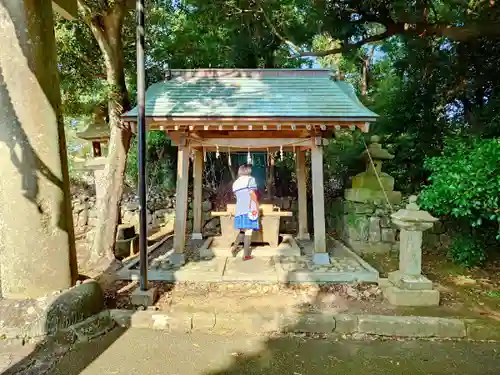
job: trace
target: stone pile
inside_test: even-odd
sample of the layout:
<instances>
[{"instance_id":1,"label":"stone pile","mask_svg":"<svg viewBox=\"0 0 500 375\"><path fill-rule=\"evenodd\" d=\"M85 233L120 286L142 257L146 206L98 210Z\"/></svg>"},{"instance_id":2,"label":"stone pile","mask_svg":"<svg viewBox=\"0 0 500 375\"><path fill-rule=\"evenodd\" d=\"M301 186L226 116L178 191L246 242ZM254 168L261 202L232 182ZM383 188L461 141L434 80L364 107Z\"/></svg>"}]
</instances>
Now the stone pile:
<instances>
[{"instance_id":1,"label":"stone pile","mask_svg":"<svg viewBox=\"0 0 500 375\"><path fill-rule=\"evenodd\" d=\"M352 187L345 190L343 199L338 200L333 206L335 221L333 225L337 233L339 233L342 240L358 253L386 253L397 248L397 228L392 225L390 216L391 210L397 210L401 200L401 193L394 190L394 178L382 171L383 162L395 158L388 151L382 148L379 137L373 135L370 146L359 156L365 161L366 170L352 178Z\"/></svg>"},{"instance_id":2,"label":"stone pile","mask_svg":"<svg viewBox=\"0 0 500 375\"><path fill-rule=\"evenodd\" d=\"M90 232L97 224L98 218L95 193L88 190L76 189L72 193L72 205L73 219L75 230L77 236ZM148 193L147 212L148 225L150 229L171 224L173 230L173 224L175 220L175 203L176 199L175 192L163 191L156 191L156 189ZM295 216L282 218L280 228L280 233L295 233L297 229L297 200L291 197L271 198L272 203L284 211L292 211ZM123 195L121 207L121 222L124 224L133 224L138 232L139 216L139 200L137 194L133 193L129 193ZM203 210L204 230L205 235L215 236L221 234L220 219L217 217L212 217L210 212L214 210L214 205L210 199L209 194L204 194L205 199L202 203ZM188 218L187 229L189 233L192 229L192 221L193 217L192 208L192 197L188 197Z\"/></svg>"},{"instance_id":3,"label":"stone pile","mask_svg":"<svg viewBox=\"0 0 500 375\"><path fill-rule=\"evenodd\" d=\"M73 194L72 204L73 220L76 235L80 235L91 231L97 225L98 217L95 195L91 195L87 193ZM175 220L175 194L161 197L155 193L148 201L148 208L147 213L148 225L150 229L171 223ZM139 207L138 198L134 195L125 195L122 201L121 210L121 220L123 224L132 224L138 228L139 218Z\"/></svg>"}]
</instances>

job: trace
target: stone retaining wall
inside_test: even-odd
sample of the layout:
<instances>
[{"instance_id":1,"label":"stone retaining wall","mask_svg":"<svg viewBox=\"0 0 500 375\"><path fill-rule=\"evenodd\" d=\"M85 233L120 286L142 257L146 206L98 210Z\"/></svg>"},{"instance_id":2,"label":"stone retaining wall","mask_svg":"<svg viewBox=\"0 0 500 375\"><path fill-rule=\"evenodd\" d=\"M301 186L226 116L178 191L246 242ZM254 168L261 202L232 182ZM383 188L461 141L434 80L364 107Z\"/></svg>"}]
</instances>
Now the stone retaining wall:
<instances>
[{"instance_id":1,"label":"stone retaining wall","mask_svg":"<svg viewBox=\"0 0 500 375\"><path fill-rule=\"evenodd\" d=\"M91 232L97 224L98 219L95 195L88 192L73 193L72 202L73 218L76 236ZM166 224L175 220L175 193L156 193L148 201L148 208L147 215L149 228L152 229ZM295 216L282 218L280 228L280 233L295 233L297 228L297 202L294 198L288 197L282 198L275 198L271 201L283 211L292 211ZM139 220L139 205L137 196L133 194L124 195L121 207L121 219L122 223L135 225L138 232ZM220 235L220 221L218 217L212 218L211 213L214 206L212 202L207 198L202 202L204 225L204 233L207 235ZM188 197L188 218L187 229L189 233L192 229L192 198Z\"/></svg>"},{"instance_id":2,"label":"stone retaining wall","mask_svg":"<svg viewBox=\"0 0 500 375\"><path fill-rule=\"evenodd\" d=\"M393 225L390 217L391 211L384 206L371 203L357 203L340 198L327 205L326 215L327 217L327 227L330 231L334 231L341 240L357 253L388 253L392 251L399 252L399 230ZM447 248L450 243L450 237L446 232L446 225L438 221L431 229L423 233L423 243L424 247L435 248ZM393 207L394 212L400 208L398 205Z\"/></svg>"},{"instance_id":3,"label":"stone retaining wall","mask_svg":"<svg viewBox=\"0 0 500 375\"><path fill-rule=\"evenodd\" d=\"M349 201L342 199L337 199L330 207L330 211L328 215L332 218L328 223L330 228L336 232L340 239L358 253L384 253L397 250L399 246L398 231L392 224L389 210L383 206L369 203L360 203Z\"/></svg>"},{"instance_id":4,"label":"stone retaining wall","mask_svg":"<svg viewBox=\"0 0 500 375\"><path fill-rule=\"evenodd\" d=\"M83 194L73 195L72 204L72 208L75 233L78 236L92 231L97 224L98 218L95 195ZM163 225L166 221L175 219L175 196L166 196L160 204L156 198L148 202L148 212L147 210L148 225L150 229ZM136 226L136 230L138 230L139 218L139 207L138 200L134 195L129 195L124 197L121 208L121 221L125 224L132 224Z\"/></svg>"}]
</instances>

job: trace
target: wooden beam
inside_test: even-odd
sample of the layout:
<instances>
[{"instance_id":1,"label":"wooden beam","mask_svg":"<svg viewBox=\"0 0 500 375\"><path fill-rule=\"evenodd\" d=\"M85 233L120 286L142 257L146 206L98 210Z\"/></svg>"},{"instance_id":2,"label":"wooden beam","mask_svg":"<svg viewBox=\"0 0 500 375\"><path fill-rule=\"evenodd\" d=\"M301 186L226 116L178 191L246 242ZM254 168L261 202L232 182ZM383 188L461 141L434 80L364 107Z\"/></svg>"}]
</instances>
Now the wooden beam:
<instances>
[{"instance_id":1,"label":"wooden beam","mask_svg":"<svg viewBox=\"0 0 500 375\"><path fill-rule=\"evenodd\" d=\"M248 124L259 124L278 123L282 126L287 126L290 128L292 124L326 124L324 125L335 123L344 124L348 125L358 123L362 124L368 121L368 122L375 121L376 117L240 117L236 116L218 117L209 117L205 116L201 117L188 117L148 116L146 120L157 122L175 122L186 125L184 126L195 125L201 123L213 123L220 124L227 123L232 124L236 123L241 125ZM133 117L122 117L123 121L137 121L137 119L134 115Z\"/></svg>"},{"instance_id":2,"label":"wooden beam","mask_svg":"<svg viewBox=\"0 0 500 375\"><path fill-rule=\"evenodd\" d=\"M209 118L171 118L149 117L145 120L150 130L181 131L213 130L264 131L272 130L287 131L298 131L305 130L310 131L323 132L337 128L348 128L353 125L366 133L369 129L369 124L373 119L308 119L258 118L219 118L215 119ZM130 122L133 129L136 121L136 117L132 118L122 118L122 123Z\"/></svg>"},{"instance_id":3,"label":"wooden beam","mask_svg":"<svg viewBox=\"0 0 500 375\"><path fill-rule=\"evenodd\" d=\"M211 138L200 140L192 139L191 143L193 147L215 147L215 146L227 148L240 148L244 149L265 148L274 148L282 146L294 147L301 147L305 146L310 147L310 140L306 138L240 138L236 139L224 138Z\"/></svg>"},{"instance_id":4,"label":"wooden beam","mask_svg":"<svg viewBox=\"0 0 500 375\"><path fill-rule=\"evenodd\" d=\"M289 131L283 131L269 130L265 131L259 130L247 131L249 130L242 130L226 129L222 131L215 130L211 130L207 131L203 130L196 131L189 133L189 137L195 137L200 139L219 138L232 138L230 139L239 138L308 138L311 134L305 130Z\"/></svg>"}]
</instances>

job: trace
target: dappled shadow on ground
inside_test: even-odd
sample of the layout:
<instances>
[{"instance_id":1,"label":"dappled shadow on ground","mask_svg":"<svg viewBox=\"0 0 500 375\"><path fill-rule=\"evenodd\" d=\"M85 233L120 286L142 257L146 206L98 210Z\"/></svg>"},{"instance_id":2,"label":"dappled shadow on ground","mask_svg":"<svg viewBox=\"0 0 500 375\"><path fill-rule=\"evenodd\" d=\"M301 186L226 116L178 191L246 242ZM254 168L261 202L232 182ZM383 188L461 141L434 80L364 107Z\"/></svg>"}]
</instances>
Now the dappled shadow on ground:
<instances>
[{"instance_id":1,"label":"dappled shadow on ground","mask_svg":"<svg viewBox=\"0 0 500 375\"><path fill-rule=\"evenodd\" d=\"M84 318L95 316L102 310L116 307L117 297L120 293L125 293L128 301L131 291L137 288L138 284L133 282L123 285L122 291L116 289L116 281L115 274L120 265L118 261L107 261L99 265L100 271L93 277L102 287L105 300L97 298L93 299L81 298L70 293L63 293L56 297L48 297L37 300L22 301L20 302L3 300L0 307L10 302L20 316L19 320L28 320L28 316L21 317L28 310L22 306L32 306L38 311L44 305L47 317L41 330L49 335L47 339L35 345L33 351L27 356L3 371L0 375L40 375L51 369L56 363L68 353L74 345L74 335L66 330L60 331L71 325L79 323ZM126 329L116 326L112 321L104 319L95 323L79 333L91 340L78 345L92 347L92 350L81 351L78 362L63 375L77 375L111 346L117 340L122 336ZM76 289L84 290L92 284L87 282L89 278L84 275L80 275L80 279ZM174 287L174 283L158 287L158 295L161 299L164 294ZM93 338L100 336L104 334L105 340L94 341ZM33 319L37 319L39 315L34 315L29 322L33 324Z\"/></svg>"},{"instance_id":2,"label":"dappled shadow on ground","mask_svg":"<svg viewBox=\"0 0 500 375\"><path fill-rule=\"evenodd\" d=\"M432 281L440 292L440 307L400 308L400 313L420 315L441 316L452 316L500 320L500 256L490 259L483 267L465 268L453 263L442 249L424 249L422 256L422 273ZM362 256L380 272L381 277L387 277L388 272L398 270L398 254L366 254Z\"/></svg>"},{"instance_id":3,"label":"dappled shadow on ground","mask_svg":"<svg viewBox=\"0 0 500 375\"><path fill-rule=\"evenodd\" d=\"M443 375L454 375L458 373L473 375L496 374L499 359L495 354L495 347L482 344L442 342L394 341L357 341L322 339L313 339L301 337L282 336L266 340L265 349L256 354L248 355L242 354L235 356L231 364L224 369L204 372L203 375L230 375L285 374L302 375L359 374L384 375L391 374L424 375L436 374ZM472 356L471 349L476 353Z\"/></svg>"},{"instance_id":4,"label":"dappled shadow on ground","mask_svg":"<svg viewBox=\"0 0 500 375\"><path fill-rule=\"evenodd\" d=\"M116 342L121 340L127 329L118 328L96 340L74 346L66 336L59 336L38 344L30 355L1 374L5 375L24 374L29 375L41 374L46 370L54 368L53 372L48 372L48 374L78 375L104 353ZM294 306L298 317L295 324L302 324L301 317L302 313L314 311L321 312L325 294L329 293L328 289L322 288L315 288L314 295L309 296L308 302ZM116 286L113 293L107 295L106 307L111 308L116 307L117 298L128 299L129 292L137 287L132 282L125 285L121 284L120 290L116 290ZM174 291L177 287L172 283L158 283L160 295L160 299L165 299L165 295ZM65 368L65 372L58 372L56 364L64 357L72 355L71 365ZM273 347L271 353L281 350L280 343L282 339L274 338L269 340L269 345ZM114 264L102 272L103 276L114 273ZM257 313L266 307L255 308ZM280 294L279 288L276 295L278 299ZM291 291L297 286L289 286ZM293 330L293 324L287 328ZM53 327L46 327L47 332ZM288 287L284 286L283 293ZM128 303L124 299L121 303ZM104 281L110 281L106 277ZM116 280L113 284L116 285Z\"/></svg>"},{"instance_id":5,"label":"dappled shadow on ground","mask_svg":"<svg viewBox=\"0 0 500 375\"><path fill-rule=\"evenodd\" d=\"M412 341L350 341L338 336L311 337L278 333L254 339L251 344L239 346L233 344L244 338L243 334L234 331L220 337L215 333L201 334L196 332L163 334L158 331L127 330L119 327L110 333L89 342L76 344L69 351L69 345L52 341L41 344L26 360L6 371L2 375L24 374L29 375L42 374L39 369L56 364L45 374L50 375L90 375L108 373L128 375L139 371L143 374L224 375L267 374L318 375L335 373L344 374L403 374L407 375L428 374L452 375L458 373L483 375L496 372L498 362L491 346L480 347L475 344L431 343ZM294 317L283 331L293 331L306 325L306 313L314 312L319 313L325 312L324 300L339 286L315 287L307 303L297 305ZM171 284L164 284L164 293L172 292L179 288ZM478 366L470 358L470 348L476 350L474 360L481 361L482 367ZM277 291L276 298L288 291L286 284L283 289ZM213 356L221 359L221 350L224 355L222 360L212 360ZM128 357L133 357L128 368L123 362L129 363ZM294 290L295 285L288 285L289 290ZM206 353L206 359L200 359ZM219 344L220 339L226 343ZM176 364L180 361L185 364Z\"/></svg>"},{"instance_id":6,"label":"dappled shadow on ground","mask_svg":"<svg viewBox=\"0 0 500 375\"><path fill-rule=\"evenodd\" d=\"M229 334L182 332L166 334L160 331L132 329L128 331L118 331L89 343L79 344L45 375L100 375L106 373L117 375L127 375L138 373L145 375L167 374L198 375L255 375L259 374L280 375L284 374L299 375L359 374L452 375L460 374L477 375L496 374L500 362L495 345L486 343L421 341L393 339L383 341L371 339L363 340L351 340L331 336L319 337L307 337L303 335L277 334L265 337L249 336L237 333Z\"/></svg>"}]
</instances>

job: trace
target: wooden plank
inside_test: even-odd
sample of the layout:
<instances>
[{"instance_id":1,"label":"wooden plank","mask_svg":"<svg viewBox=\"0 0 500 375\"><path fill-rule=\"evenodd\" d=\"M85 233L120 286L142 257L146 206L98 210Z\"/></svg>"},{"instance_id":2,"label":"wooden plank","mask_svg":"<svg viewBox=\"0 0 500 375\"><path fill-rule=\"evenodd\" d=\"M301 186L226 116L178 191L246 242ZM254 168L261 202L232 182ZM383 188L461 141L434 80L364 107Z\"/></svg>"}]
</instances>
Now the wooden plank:
<instances>
[{"instance_id":1,"label":"wooden plank","mask_svg":"<svg viewBox=\"0 0 500 375\"><path fill-rule=\"evenodd\" d=\"M170 232L165 232L163 238L161 238L156 242L152 245L148 247L147 252L147 256L148 256L162 245L169 239L173 236ZM135 266L139 261L139 253L137 253L133 255L126 258L122 260L122 265L123 263L125 268L129 268ZM149 236L148 239L149 241Z\"/></svg>"}]
</instances>

